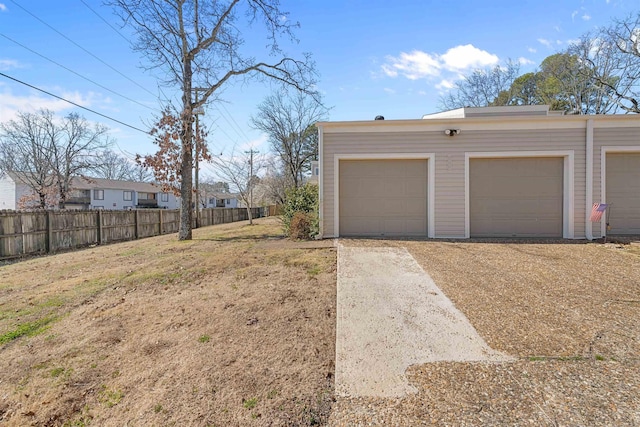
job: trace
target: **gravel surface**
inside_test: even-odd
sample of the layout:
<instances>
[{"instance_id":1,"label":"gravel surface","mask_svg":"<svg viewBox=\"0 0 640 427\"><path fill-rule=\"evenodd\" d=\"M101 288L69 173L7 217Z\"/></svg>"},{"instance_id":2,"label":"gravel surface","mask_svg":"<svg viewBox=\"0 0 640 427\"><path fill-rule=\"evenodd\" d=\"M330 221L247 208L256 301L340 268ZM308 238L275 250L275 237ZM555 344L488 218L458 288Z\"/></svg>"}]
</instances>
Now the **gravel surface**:
<instances>
[{"instance_id":1,"label":"gravel surface","mask_svg":"<svg viewBox=\"0 0 640 427\"><path fill-rule=\"evenodd\" d=\"M329 425L526 425L577 426L588 425L639 426L640 422L640 255L637 245L542 241L462 242L371 240L340 240L343 245L405 247L431 276L439 287L469 319L471 323L492 348L516 357L517 361L506 363L460 363L442 362L411 366L406 373L410 381L419 392L399 399L339 399L334 405Z\"/></svg>"}]
</instances>

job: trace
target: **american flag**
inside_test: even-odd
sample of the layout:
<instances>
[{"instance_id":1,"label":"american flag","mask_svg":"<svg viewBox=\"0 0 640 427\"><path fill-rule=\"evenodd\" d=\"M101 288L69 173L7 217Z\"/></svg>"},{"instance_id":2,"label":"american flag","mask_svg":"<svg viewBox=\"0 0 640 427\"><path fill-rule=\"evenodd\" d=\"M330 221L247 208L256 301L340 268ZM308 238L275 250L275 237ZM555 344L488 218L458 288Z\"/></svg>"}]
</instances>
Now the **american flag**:
<instances>
[{"instance_id":1,"label":"american flag","mask_svg":"<svg viewBox=\"0 0 640 427\"><path fill-rule=\"evenodd\" d=\"M608 204L598 203L594 203L592 209L590 219L591 222L599 222L601 219L603 214L606 210L608 206Z\"/></svg>"}]
</instances>

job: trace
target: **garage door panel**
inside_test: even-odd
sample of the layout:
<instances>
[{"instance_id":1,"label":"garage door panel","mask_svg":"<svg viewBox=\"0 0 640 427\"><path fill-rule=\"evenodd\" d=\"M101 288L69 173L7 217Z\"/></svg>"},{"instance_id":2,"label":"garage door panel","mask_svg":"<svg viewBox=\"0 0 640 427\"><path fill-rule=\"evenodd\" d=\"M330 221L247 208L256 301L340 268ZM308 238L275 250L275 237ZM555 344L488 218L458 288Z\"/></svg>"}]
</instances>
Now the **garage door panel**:
<instances>
[{"instance_id":1,"label":"garage door panel","mask_svg":"<svg viewBox=\"0 0 640 427\"><path fill-rule=\"evenodd\" d=\"M564 158L529 158L471 159L469 172L470 232L471 236L484 237L562 237L563 223L563 183Z\"/></svg>"},{"instance_id":2,"label":"garage door panel","mask_svg":"<svg viewBox=\"0 0 640 427\"><path fill-rule=\"evenodd\" d=\"M609 221L611 228L608 234L633 235L640 235L640 153L606 153L606 201L610 204Z\"/></svg>"},{"instance_id":3,"label":"garage door panel","mask_svg":"<svg viewBox=\"0 0 640 427\"><path fill-rule=\"evenodd\" d=\"M372 236L389 235L406 236L418 235L427 236L427 175L428 165L427 160L415 160L341 160L339 167L339 234L345 236L351 235Z\"/></svg>"}]
</instances>

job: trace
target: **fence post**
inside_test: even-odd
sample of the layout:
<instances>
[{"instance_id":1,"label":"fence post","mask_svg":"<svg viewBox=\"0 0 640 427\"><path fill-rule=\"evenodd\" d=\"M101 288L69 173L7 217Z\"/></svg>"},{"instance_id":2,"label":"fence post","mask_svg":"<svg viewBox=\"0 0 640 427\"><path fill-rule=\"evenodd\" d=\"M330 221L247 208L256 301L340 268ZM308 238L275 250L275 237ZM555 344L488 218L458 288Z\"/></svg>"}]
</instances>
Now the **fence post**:
<instances>
[{"instance_id":1,"label":"fence post","mask_svg":"<svg viewBox=\"0 0 640 427\"><path fill-rule=\"evenodd\" d=\"M98 235L98 241L97 243L101 245L104 241L104 234L103 225L102 210L97 210L97 219L98 225L97 223L98 229L97 227Z\"/></svg>"},{"instance_id":2,"label":"fence post","mask_svg":"<svg viewBox=\"0 0 640 427\"><path fill-rule=\"evenodd\" d=\"M161 208L159 211L159 234L162 235L163 233L163 211Z\"/></svg>"},{"instance_id":3,"label":"fence post","mask_svg":"<svg viewBox=\"0 0 640 427\"><path fill-rule=\"evenodd\" d=\"M52 213L49 209L46 212L46 228L47 232L46 243L46 249L47 253L51 253L53 250L53 236L52 223L52 219L51 217Z\"/></svg>"},{"instance_id":4,"label":"fence post","mask_svg":"<svg viewBox=\"0 0 640 427\"><path fill-rule=\"evenodd\" d=\"M137 208L134 212L134 216L135 232L134 237L136 240L139 239L139 234L140 236L139 229L139 211Z\"/></svg>"}]
</instances>

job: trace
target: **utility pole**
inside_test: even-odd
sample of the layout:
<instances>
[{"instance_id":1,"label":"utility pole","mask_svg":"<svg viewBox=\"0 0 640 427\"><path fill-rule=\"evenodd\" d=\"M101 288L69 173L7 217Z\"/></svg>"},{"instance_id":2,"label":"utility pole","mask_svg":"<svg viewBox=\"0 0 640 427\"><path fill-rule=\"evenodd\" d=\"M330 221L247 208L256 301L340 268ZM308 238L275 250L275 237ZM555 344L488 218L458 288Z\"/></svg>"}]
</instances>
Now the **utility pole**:
<instances>
[{"instance_id":1,"label":"utility pole","mask_svg":"<svg viewBox=\"0 0 640 427\"><path fill-rule=\"evenodd\" d=\"M250 224L252 224L252 214L251 210L253 206L253 163L254 165L253 158L254 154L260 153L252 148L248 151L245 151L245 154L250 154L250 159L249 161L250 165L249 180L248 182L250 195L249 198L249 216Z\"/></svg>"},{"instance_id":2,"label":"utility pole","mask_svg":"<svg viewBox=\"0 0 640 427\"><path fill-rule=\"evenodd\" d=\"M199 205L200 203L199 180L199 157L200 153L199 146L200 148L199 137L199 115L204 115L204 109L198 106L194 112L195 116L195 142L194 146L195 156L195 188L196 200L195 204L196 226L195 228L199 228L200 224L200 214L199 216L200 209ZM193 89L195 92L195 103L198 104L198 93L199 89Z\"/></svg>"}]
</instances>

